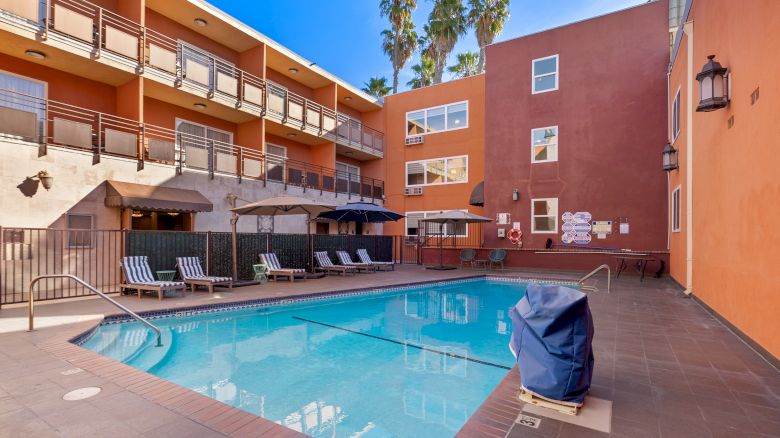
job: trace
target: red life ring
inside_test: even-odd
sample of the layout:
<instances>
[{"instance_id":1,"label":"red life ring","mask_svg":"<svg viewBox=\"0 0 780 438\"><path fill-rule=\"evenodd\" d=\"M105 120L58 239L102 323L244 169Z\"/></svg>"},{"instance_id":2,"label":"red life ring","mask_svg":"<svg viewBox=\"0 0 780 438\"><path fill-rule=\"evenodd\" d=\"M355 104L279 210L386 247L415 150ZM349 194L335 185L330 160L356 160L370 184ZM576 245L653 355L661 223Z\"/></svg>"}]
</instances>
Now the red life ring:
<instances>
[{"instance_id":1,"label":"red life ring","mask_svg":"<svg viewBox=\"0 0 780 438\"><path fill-rule=\"evenodd\" d=\"M513 244L516 244L521 241L522 236L522 232L520 229L514 228L509 231L508 236L508 237Z\"/></svg>"}]
</instances>

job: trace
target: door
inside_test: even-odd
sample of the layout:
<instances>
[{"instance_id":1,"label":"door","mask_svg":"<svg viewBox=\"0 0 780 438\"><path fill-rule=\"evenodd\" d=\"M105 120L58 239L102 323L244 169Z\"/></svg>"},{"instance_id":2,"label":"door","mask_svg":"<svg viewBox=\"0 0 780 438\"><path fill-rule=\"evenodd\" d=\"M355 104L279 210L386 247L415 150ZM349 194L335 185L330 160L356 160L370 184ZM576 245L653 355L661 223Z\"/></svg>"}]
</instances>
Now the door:
<instances>
[{"instance_id":1,"label":"door","mask_svg":"<svg viewBox=\"0 0 780 438\"><path fill-rule=\"evenodd\" d=\"M266 176L268 180L283 182L285 177L286 169L287 149L286 147L270 144L266 144Z\"/></svg>"}]
</instances>

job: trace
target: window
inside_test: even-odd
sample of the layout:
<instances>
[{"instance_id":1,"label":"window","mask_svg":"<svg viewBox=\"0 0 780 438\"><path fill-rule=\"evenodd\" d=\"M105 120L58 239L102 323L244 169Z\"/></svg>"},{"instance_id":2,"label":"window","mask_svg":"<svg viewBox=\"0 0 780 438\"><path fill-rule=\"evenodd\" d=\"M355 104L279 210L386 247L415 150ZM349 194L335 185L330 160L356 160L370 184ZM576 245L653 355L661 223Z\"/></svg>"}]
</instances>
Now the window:
<instances>
[{"instance_id":1,"label":"window","mask_svg":"<svg viewBox=\"0 0 780 438\"><path fill-rule=\"evenodd\" d=\"M534 94L558 90L558 63L559 59L558 55L554 55L548 57L536 59L532 61L532 93Z\"/></svg>"},{"instance_id":2,"label":"window","mask_svg":"<svg viewBox=\"0 0 780 438\"><path fill-rule=\"evenodd\" d=\"M266 175L267 179L275 181L284 181L287 152L287 147L279 146L267 143L265 147L266 157Z\"/></svg>"},{"instance_id":3,"label":"window","mask_svg":"<svg viewBox=\"0 0 780 438\"><path fill-rule=\"evenodd\" d=\"M6 120L16 120L13 124L3 123L0 119L0 133L42 142L45 127L44 118L45 113L46 83L6 72L0 71L0 107L7 108L3 115ZM15 113L18 112L26 117L9 117L6 113Z\"/></svg>"},{"instance_id":4,"label":"window","mask_svg":"<svg viewBox=\"0 0 780 438\"><path fill-rule=\"evenodd\" d=\"M179 119L177 117L176 122L177 139L176 144L176 154L181 154L187 167L202 169L209 169L209 163L208 150L209 144L209 140L213 140L219 147L220 144L232 145L233 134L229 132L220 130L204 125ZM217 148L224 150L227 147Z\"/></svg>"},{"instance_id":5,"label":"window","mask_svg":"<svg viewBox=\"0 0 780 438\"><path fill-rule=\"evenodd\" d=\"M442 234L442 224L428 223L426 224L420 221L431 215L442 213L442 211L418 211L414 212L406 212L406 236L417 236L425 234L429 236ZM468 224L444 224L444 236L468 237ZM424 231L422 229L423 225L427 227Z\"/></svg>"},{"instance_id":6,"label":"window","mask_svg":"<svg viewBox=\"0 0 780 438\"><path fill-rule=\"evenodd\" d=\"M678 89L673 102L672 109L671 125L672 131L672 142L673 144L680 132L680 105L681 91L679 87Z\"/></svg>"},{"instance_id":7,"label":"window","mask_svg":"<svg viewBox=\"0 0 780 438\"><path fill-rule=\"evenodd\" d=\"M468 102L459 102L451 104L409 112L406 114L407 128L407 137L415 136L452 130L468 128Z\"/></svg>"},{"instance_id":8,"label":"window","mask_svg":"<svg viewBox=\"0 0 780 438\"><path fill-rule=\"evenodd\" d=\"M92 238L93 216L80 214L67 214L68 242L68 246L71 248L92 248Z\"/></svg>"},{"instance_id":9,"label":"window","mask_svg":"<svg viewBox=\"0 0 780 438\"><path fill-rule=\"evenodd\" d=\"M673 232L680 232L680 199L681 187L677 186L672 193L672 209L671 207L672 213L671 224Z\"/></svg>"},{"instance_id":10,"label":"window","mask_svg":"<svg viewBox=\"0 0 780 438\"><path fill-rule=\"evenodd\" d=\"M558 158L558 126L552 126L550 127L532 129L531 133L532 141L532 163L555 162Z\"/></svg>"},{"instance_id":11,"label":"window","mask_svg":"<svg viewBox=\"0 0 780 438\"><path fill-rule=\"evenodd\" d=\"M532 202L532 233L557 233L558 207L558 198L545 198L543 199L532 199L531 204Z\"/></svg>"},{"instance_id":12,"label":"window","mask_svg":"<svg viewBox=\"0 0 780 438\"><path fill-rule=\"evenodd\" d=\"M339 192L360 193L361 186L360 175L360 167L336 161L336 167L337 190Z\"/></svg>"},{"instance_id":13,"label":"window","mask_svg":"<svg viewBox=\"0 0 780 438\"><path fill-rule=\"evenodd\" d=\"M468 156L458 156L456 157L451 157L410 162L406 162L407 186L434 185L461 183L467 182L468 178Z\"/></svg>"}]
</instances>

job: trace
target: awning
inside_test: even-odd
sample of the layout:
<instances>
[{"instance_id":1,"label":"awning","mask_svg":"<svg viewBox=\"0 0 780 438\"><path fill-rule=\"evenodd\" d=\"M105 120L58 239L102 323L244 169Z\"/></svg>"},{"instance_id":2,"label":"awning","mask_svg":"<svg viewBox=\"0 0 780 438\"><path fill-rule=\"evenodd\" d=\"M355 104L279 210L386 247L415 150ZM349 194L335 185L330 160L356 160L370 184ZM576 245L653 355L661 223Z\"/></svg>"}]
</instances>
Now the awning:
<instances>
[{"instance_id":1,"label":"awning","mask_svg":"<svg viewBox=\"0 0 780 438\"><path fill-rule=\"evenodd\" d=\"M113 181L106 181L106 191L105 206L110 207L119 207L146 210L177 212L210 212L214 209L212 203L198 191L192 190L147 185Z\"/></svg>"},{"instance_id":2,"label":"awning","mask_svg":"<svg viewBox=\"0 0 780 438\"><path fill-rule=\"evenodd\" d=\"M484 207L484 181L476 185L472 191L471 196L470 194L469 204L473 206Z\"/></svg>"}]
</instances>

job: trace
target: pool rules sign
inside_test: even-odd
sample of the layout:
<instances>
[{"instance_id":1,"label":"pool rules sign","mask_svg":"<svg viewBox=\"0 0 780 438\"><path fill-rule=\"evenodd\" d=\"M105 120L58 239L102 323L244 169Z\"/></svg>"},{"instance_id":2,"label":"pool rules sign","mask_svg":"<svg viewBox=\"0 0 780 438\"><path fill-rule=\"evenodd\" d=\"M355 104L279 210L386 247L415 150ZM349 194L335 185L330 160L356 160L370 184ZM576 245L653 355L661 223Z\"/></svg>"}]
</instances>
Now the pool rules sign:
<instances>
[{"instance_id":1,"label":"pool rules sign","mask_svg":"<svg viewBox=\"0 0 780 438\"><path fill-rule=\"evenodd\" d=\"M588 212L578 212L574 213L566 212L562 216L562 223L561 230L562 232L561 239L564 244L589 244L592 238L591 234L592 224L591 226L592 215Z\"/></svg>"}]
</instances>

